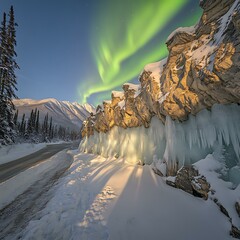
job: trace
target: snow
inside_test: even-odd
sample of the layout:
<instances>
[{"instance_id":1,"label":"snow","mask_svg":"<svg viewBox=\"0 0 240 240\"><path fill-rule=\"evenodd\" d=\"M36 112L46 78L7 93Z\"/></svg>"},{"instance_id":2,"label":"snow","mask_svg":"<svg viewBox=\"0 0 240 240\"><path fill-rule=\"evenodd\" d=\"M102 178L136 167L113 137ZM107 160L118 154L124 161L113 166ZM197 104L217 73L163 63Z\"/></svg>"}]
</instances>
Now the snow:
<instances>
[{"instance_id":1,"label":"snow","mask_svg":"<svg viewBox=\"0 0 240 240\"><path fill-rule=\"evenodd\" d=\"M149 128L142 127L124 129L120 127L114 126L108 133L99 132L95 132L93 136L85 137L80 144L81 151L84 151L99 154L105 157L118 156L124 158L126 162L133 164L143 163L148 164L160 164L166 162L169 166L173 165L177 162L180 167L186 164L192 164L212 153L218 148L223 148L228 147L232 156L228 161L234 166L239 163L240 151L240 106L236 104L226 105L219 105L217 104L212 107L211 112L205 109L200 112L195 116L191 115L187 121L183 122L174 121L167 116L165 126L157 117L153 117ZM153 159L158 161L153 163Z\"/></svg>"},{"instance_id":2,"label":"snow","mask_svg":"<svg viewBox=\"0 0 240 240\"><path fill-rule=\"evenodd\" d=\"M161 104L164 102L169 94L169 92L163 95L160 95L158 102Z\"/></svg>"},{"instance_id":3,"label":"snow","mask_svg":"<svg viewBox=\"0 0 240 240\"><path fill-rule=\"evenodd\" d=\"M20 144L13 144L15 145L2 146L0 149L0 164L3 164L23 157L31 154L44 148L48 144L44 143L35 144L31 143L24 143Z\"/></svg>"},{"instance_id":4,"label":"snow","mask_svg":"<svg viewBox=\"0 0 240 240\"><path fill-rule=\"evenodd\" d=\"M176 34L181 33L186 33L192 35L194 34L196 29L195 28L197 27L193 26L189 26L191 27L180 27L173 31L168 37L166 41L167 42L169 42Z\"/></svg>"},{"instance_id":5,"label":"snow","mask_svg":"<svg viewBox=\"0 0 240 240\"><path fill-rule=\"evenodd\" d=\"M152 63L151 63L145 66L144 69L145 71L149 71L152 72L151 75L158 83L160 81L161 73L162 75L164 65L167 63L167 59L169 58L165 58L158 62Z\"/></svg>"},{"instance_id":6,"label":"snow","mask_svg":"<svg viewBox=\"0 0 240 240\"><path fill-rule=\"evenodd\" d=\"M66 161L67 157L66 156L66 151L64 150L55 155L48 160L40 163L24 171L4 182L0 183L0 209L1 209L10 203L18 196L27 190L33 183L42 178L44 173L46 173L46 171L51 171L53 172L58 170L61 165L62 162Z\"/></svg>"},{"instance_id":7,"label":"snow","mask_svg":"<svg viewBox=\"0 0 240 240\"><path fill-rule=\"evenodd\" d=\"M232 15L233 15L235 8L236 10L238 6L239 8L239 0L235 0L231 7L226 14L221 17L219 21L220 25L219 26L218 32L215 34L214 39L214 43L217 44L221 43L223 39L225 30L227 29L232 19Z\"/></svg>"},{"instance_id":8,"label":"snow","mask_svg":"<svg viewBox=\"0 0 240 240\"><path fill-rule=\"evenodd\" d=\"M210 195L210 198L214 199L214 198L218 199L219 203L223 205L225 207L228 212L233 224L234 225L239 228L240 224L239 217L236 210L235 209L235 203L240 200L240 185L237 186L239 187L233 188L233 184L231 182L227 182L220 178L221 176L220 172L224 167L223 163L221 163L217 157L211 154L210 153L207 157L194 164L194 166L198 169L199 173L206 177L207 181L209 182L211 186L211 190L214 190L214 194Z\"/></svg>"},{"instance_id":9,"label":"snow","mask_svg":"<svg viewBox=\"0 0 240 240\"><path fill-rule=\"evenodd\" d=\"M138 91L140 87L140 85L138 84L126 83L122 85L124 86L128 86L129 91L130 90L133 90Z\"/></svg>"},{"instance_id":10,"label":"snow","mask_svg":"<svg viewBox=\"0 0 240 240\"><path fill-rule=\"evenodd\" d=\"M125 100L123 100L119 102L118 105L122 110L125 106Z\"/></svg>"},{"instance_id":11,"label":"snow","mask_svg":"<svg viewBox=\"0 0 240 240\"><path fill-rule=\"evenodd\" d=\"M124 86L128 86L128 90L134 90L135 91L134 96L135 99L141 92L141 86L138 84L126 83L122 85Z\"/></svg>"},{"instance_id":12,"label":"snow","mask_svg":"<svg viewBox=\"0 0 240 240\"><path fill-rule=\"evenodd\" d=\"M189 51L189 55L197 62L195 63L202 65L203 67L206 66L209 71L213 71L214 61L217 47L221 44L223 40L225 35L225 31L228 27L232 19L232 15L233 15L235 10L239 8L239 0L235 0L231 7L226 14L221 17L219 21L219 25L217 30L212 39L208 39L206 36L204 40L203 38L203 42L202 46L192 52L193 51ZM193 43L192 48L194 47L195 43Z\"/></svg>"},{"instance_id":13,"label":"snow","mask_svg":"<svg viewBox=\"0 0 240 240\"><path fill-rule=\"evenodd\" d=\"M151 76L153 80L157 83L158 83L160 91L158 96L160 104L161 103L166 99L166 98L169 93L164 94L161 91L161 87L160 85L164 83L160 82L160 78L162 74L164 66L167 62L167 59L169 58L165 58L158 62L152 63L151 63L145 66L144 69L145 71L149 71L151 72ZM140 93L139 91L138 95Z\"/></svg>"},{"instance_id":14,"label":"snow","mask_svg":"<svg viewBox=\"0 0 240 240\"><path fill-rule=\"evenodd\" d=\"M74 161L67 173L58 183L55 187L55 193L51 200L47 203L46 208L41 211L35 219L32 219L20 235L24 239L82 239L101 240L108 239L112 240L129 239L166 239L170 240L203 239L213 239L224 240L231 239L229 235L229 231L231 227L227 217L221 213L216 205L211 201L206 201L192 196L180 190L167 186L159 176L155 175L149 166L136 166L124 164L122 159L108 158L108 159L90 154L78 153L73 151Z\"/></svg>"},{"instance_id":15,"label":"snow","mask_svg":"<svg viewBox=\"0 0 240 240\"><path fill-rule=\"evenodd\" d=\"M112 91L112 95L117 98L123 98L124 94L124 92L120 91Z\"/></svg>"},{"instance_id":16,"label":"snow","mask_svg":"<svg viewBox=\"0 0 240 240\"><path fill-rule=\"evenodd\" d=\"M231 168L230 167L229 174L229 179L234 185L238 186L240 183L240 166L235 166Z\"/></svg>"}]
</instances>

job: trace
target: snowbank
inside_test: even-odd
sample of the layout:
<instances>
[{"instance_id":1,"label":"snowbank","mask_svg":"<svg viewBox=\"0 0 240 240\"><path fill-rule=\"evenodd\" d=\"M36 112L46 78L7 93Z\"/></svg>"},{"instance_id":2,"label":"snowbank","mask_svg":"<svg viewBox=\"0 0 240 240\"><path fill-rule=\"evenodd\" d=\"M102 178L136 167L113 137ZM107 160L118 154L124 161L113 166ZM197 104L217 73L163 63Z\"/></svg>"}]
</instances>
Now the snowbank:
<instances>
[{"instance_id":1,"label":"snowbank","mask_svg":"<svg viewBox=\"0 0 240 240\"><path fill-rule=\"evenodd\" d=\"M211 187L210 199L217 199L219 203L225 207L229 215L232 220L233 225L240 228L240 224L239 217L235 208L235 203L240 200L240 184L235 188L233 183L224 181L222 178L228 173L223 171L227 169L223 161L222 163L220 159L224 156L215 156L210 154L205 158L194 164L194 165L198 170L201 175L205 176L208 182L210 183ZM240 172L238 172L238 179L240 179Z\"/></svg>"},{"instance_id":2,"label":"snowbank","mask_svg":"<svg viewBox=\"0 0 240 240\"><path fill-rule=\"evenodd\" d=\"M0 150L0 164L3 164L8 162L13 161L20 158L31 154L44 148L48 144L44 143L35 144L29 143L21 143L23 144L18 144L6 146L1 147Z\"/></svg>"},{"instance_id":3,"label":"snowbank","mask_svg":"<svg viewBox=\"0 0 240 240\"><path fill-rule=\"evenodd\" d=\"M57 171L61 166L61 162L65 161L66 157L66 155L65 150L64 150L55 155L48 160L40 163L24 171L4 182L0 183L0 209L1 209L10 203L18 196L24 192L34 183L38 180L42 178L44 173L46 173L46 171Z\"/></svg>"},{"instance_id":4,"label":"snowbank","mask_svg":"<svg viewBox=\"0 0 240 240\"><path fill-rule=\"evenodd\" d=\"M137 240L154 239L182 240L191 239L199 240L206 239L213 239L224 240L231 239L229 235L230 224L227 217L221 213L216 205L211 201L206 201L194 197L180 190L175 189L166 185L159 176L155 175L149 166L132 166L124 164L122 160L113 158L108 159L90 154L79 153L75 152L74 161L66 176L62 178L56 187L56 191L54 196L48 203L45 209L40 212L37 217L30 222L26 228L20 235L22 239L69 239L76 240L81 239L102 240L139 239Z\"/></svg>"}]
</instances>

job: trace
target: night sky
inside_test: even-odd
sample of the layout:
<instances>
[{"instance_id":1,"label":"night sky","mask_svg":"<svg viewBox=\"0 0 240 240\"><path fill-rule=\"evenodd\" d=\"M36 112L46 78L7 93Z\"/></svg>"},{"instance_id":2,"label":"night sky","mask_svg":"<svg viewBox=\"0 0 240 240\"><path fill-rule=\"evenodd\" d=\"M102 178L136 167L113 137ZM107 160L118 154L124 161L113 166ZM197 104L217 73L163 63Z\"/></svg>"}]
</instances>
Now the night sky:
<instances>
[{"instance_id":1,"label":"night sky","mask_svg":"<svg viewBox=\"0 0 240 240\"><path fill-rule=\"evenodd\" d=\"M136 82L141 71L147 63L158 61L168 54L165 43L169 34L178 27L195 25L202 13L198 0L78 0L0 0L0 15L4 11L8 12L11 5L14 5L16 21L19 25L17 29L17 61L21 68L17 73L19 90L17 94L19 98L31 98L35 99L54 98L61 100L76 101L82 103L86 101L96 105L104 99L110 99L112 90L120 90L123 83L128 82Z\"/></svg>"}]
</instances>

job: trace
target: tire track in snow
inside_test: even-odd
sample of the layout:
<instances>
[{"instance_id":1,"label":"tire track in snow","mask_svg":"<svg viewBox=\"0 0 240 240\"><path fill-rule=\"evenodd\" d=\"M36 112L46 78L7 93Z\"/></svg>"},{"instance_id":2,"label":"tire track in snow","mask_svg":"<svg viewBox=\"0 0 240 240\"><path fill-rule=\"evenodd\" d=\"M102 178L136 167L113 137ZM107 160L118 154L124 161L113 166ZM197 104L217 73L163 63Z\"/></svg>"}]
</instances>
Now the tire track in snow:
<instances>
[{"instance_id":1,"label":"tire track in snow","mask_svg":"<svg viewBox=\"0 0 240 240\"><path fill-rule=\"evenodd\" d=\"M43 174L42 178L36 182L22 194L15 199L15 200L0 211L0 239L10 240L17 239L21 239L21 231L25 228L29 221L33 220L38 218L38 212L44 208L53 195L54 188L53 188L58 179L59 179L70 166L72 162L72 158L69 154L65 153L65 160L63 161L60 160L58 166L56 170L51 169Z\"/></svg>"}]
</instances>

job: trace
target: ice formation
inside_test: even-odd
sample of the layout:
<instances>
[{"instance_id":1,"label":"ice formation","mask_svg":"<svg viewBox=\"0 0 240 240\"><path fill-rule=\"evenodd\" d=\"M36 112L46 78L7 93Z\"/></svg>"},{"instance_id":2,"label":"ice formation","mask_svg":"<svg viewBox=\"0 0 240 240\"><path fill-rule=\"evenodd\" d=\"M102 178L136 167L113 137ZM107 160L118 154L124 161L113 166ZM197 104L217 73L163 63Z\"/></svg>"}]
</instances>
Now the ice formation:
<instances>
[{"instance_id":1,"label":"ice formation","mask_svg":"<svg viewBox=\"0 0 240 240\"><path fill-rule=\"evenodd\" d=\"M220 149L224 149L226 156L231 156L226 159L226 164L232 167L239 165L240 151L240 106L236 104L226 105L221 105L217 104L212 107L211 111L204 109L195 116L190 115L188 120L184 122L174 121L167 117L165 125L156 117L153 117L149 128L142 127L125 129L115 126L108 133L96 132L92 136L84 138L80 145L80 151L90 152L108 157L112 156L123 157L128 163L135 164L139 163L144 164L153 164L157 167L161 167L161 163L165 163L169 166L178 164L178 168L184 165L195 163L199 160L205 158L208 154Z\"/></svg>"}]
</instances>

